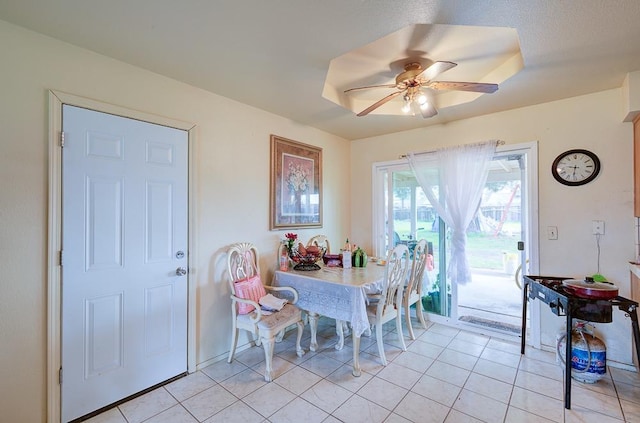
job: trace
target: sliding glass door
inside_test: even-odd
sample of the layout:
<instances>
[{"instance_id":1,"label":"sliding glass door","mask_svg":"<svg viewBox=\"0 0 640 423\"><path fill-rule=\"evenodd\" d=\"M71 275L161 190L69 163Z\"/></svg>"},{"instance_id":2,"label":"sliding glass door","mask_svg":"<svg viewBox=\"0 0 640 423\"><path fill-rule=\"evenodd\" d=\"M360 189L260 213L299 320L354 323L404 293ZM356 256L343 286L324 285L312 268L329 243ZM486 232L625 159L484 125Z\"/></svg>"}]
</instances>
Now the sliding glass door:
<instances>
[{"instance_id":1,"label":"sliding glass door","mask_svg":"<svg viewBox=\"0 0 640 423\"><path fill-rule=\"evenodd\" d=\"M471 280L457 286L457 320L461 322L484 327L516 335L520 334L522 296L519 283L515 277L524 253L526 262L526 252L518 250L519 242L523 246L529 236L526 230L528 217L526 212L527 198L526 183L526 153L496 154L492 162L480 205L475 218L467 231L468 240L467 253L471 269Z\"/></svg>"},{"instance_id":2,"label":"sliding glass door","mask_svg":"<svg viewBox=\"0 0 640 423\"><path fill-rule=\"evenodd\" d=\"M423 305L434 321L445 321L451 324L469 325L510 334L519 334L521 322L521 283L515 278L528 272L527 264L537 251L537 228L532 211L536 197L535 144L528 144L524 146L498 149L491 164L489 175L477 213L467 230L467 255L471 268L472 276L469 282L452 286L446 275L447 259L450 254L449 231L427 199L407 163L403 161L375 164L375 190L376 254L381 255L398 243L406 244L411 248L420 238L428 241L434 261L423 282ZM525 270L519 271L523 262Z\"/></svg>"}]
</instances>

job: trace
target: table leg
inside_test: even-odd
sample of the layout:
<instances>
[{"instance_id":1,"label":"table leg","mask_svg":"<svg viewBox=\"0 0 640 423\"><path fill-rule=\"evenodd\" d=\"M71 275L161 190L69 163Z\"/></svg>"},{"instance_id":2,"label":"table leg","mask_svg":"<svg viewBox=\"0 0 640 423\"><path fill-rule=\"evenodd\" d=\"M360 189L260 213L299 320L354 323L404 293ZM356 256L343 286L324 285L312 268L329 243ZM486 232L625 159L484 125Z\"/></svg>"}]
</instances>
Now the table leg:
<instances>
[{"instance_id":1,"label":"table leg","mask_svg":"<svg viewBox=\"0 0 640 423\"><path fill-rule=\"evenodd\" d=\"M638 321L636 305L629 309L628 313L632 322L632 329L636 351L638 366L640 366L640 330Z\"/></svg>"},{"instance_id":2,"label":"table leg","mask_svg":"<svg viewBox=\"0 0 640 423\"><path fill-rule=\"evenodd\" d=\"M336 322L336 333L338 336L338 342L335 347L336 350L342 350L344 346L344 335L345 337L344 330L344 321L336 319L335 324Z\"/></svg>"},{"instance_id":3,"label":"table leg","mask_svg":"<svg viewBox=\"0 0 640 423\"><path fill-rule=\"evenodd\" d=\"M309 324L311 333L310 350L314 352L318 349L317 338L317 328L319 316L316 312L308 312L309 320Z\"/></svg>"},{"instance_id":4,"label":"table leg","mask_svg":"<svg viewBox=\"0 0 640 423\"><path fill-rule=\"evenodd\" d=\"M637 313L638 303L620 297L616 300L618 300L618 307L621 311L625 312L627 316L631 319L632 323L632 333L636 351L636 355L639 367L640 365L640 330L639 326Z\"/></svg>"},{"instance_id":5,"label":"table leg","mask_svg":"<svg viewBox=\"0 0 640 423\"><path fill-rule=\"evenodd\" d=\"M572 315L571 310L567 306L566 327L565 356L565 408L570 410L571 406L571 390L572 368Z\"/></svg>"},{"instance_id":6,"label":"table leg","mask_svg":"<svg viewBox=\"0 0 640 423\"><path fill-rule=\"evenodd\" d=\"M528 292L529 284L525 279L522 289L523 293L522 306L522 312L521 335L521 354L525 354L526 334L526 322L527 312Z\"/></svg>"},{"instance_id":7,"label":"table leg","mask_svg":"<svg viewBox=\"0 0 640 423\"><path fill-rule=\"evenodd\" d=\"M353 376L357 377L361 376L361 371L359 361L360 338L354 331L352 336L353 342L353 370L352 372Z\"/></svg>"}]
</instances>

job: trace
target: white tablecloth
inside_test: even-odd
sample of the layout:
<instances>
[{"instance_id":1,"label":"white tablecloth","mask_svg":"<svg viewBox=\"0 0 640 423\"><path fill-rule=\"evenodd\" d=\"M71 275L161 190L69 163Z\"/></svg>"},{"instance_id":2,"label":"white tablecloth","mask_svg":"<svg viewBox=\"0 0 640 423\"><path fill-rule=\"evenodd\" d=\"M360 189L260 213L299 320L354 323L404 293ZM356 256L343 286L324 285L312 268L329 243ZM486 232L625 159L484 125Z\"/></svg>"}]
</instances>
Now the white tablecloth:
<instances>
[{"instance_id":1,"label":"white tablecloth","mask_svg":"<svg viewBox=\"0 0 640 423\"><path fill-rule=\"evenodd\" d=\"M323 267L316 271L276 271L273 286L292 286L298 293L298 301L296 305L301 309L339 320L351 322L352 330L356 336L361 336L369 327L366 311L366 293L380 291L384 276L384 267L371 264L364 268L352 268L348 269Z\"/></svg>"}]
</instances>

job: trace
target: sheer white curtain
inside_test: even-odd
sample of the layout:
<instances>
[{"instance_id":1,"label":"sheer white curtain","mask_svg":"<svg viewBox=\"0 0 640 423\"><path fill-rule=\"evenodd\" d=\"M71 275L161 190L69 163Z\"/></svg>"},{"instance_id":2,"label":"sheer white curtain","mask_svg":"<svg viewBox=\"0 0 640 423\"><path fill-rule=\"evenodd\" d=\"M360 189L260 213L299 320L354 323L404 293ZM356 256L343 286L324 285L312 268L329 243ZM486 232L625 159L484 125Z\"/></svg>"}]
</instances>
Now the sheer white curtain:
<instances>
[{"instance_id":1,"label":"sheer white curtain","mask_svg":"<svg viewBox=\"0 0 640 423\"><path fill-rule=\"evenodd\" d=\"M411 153L407 154L408 161L418 181L431 204L451 230L451 251L447 272L452 284L463 284L471 280L471 276L466 251L466 231L477 211L482 198L482 194L488 175L489 165L494 155L497 144L496 140L476 144L453 147L438 150L432 153L418 155Z\"/></svg>"}]
</instances>

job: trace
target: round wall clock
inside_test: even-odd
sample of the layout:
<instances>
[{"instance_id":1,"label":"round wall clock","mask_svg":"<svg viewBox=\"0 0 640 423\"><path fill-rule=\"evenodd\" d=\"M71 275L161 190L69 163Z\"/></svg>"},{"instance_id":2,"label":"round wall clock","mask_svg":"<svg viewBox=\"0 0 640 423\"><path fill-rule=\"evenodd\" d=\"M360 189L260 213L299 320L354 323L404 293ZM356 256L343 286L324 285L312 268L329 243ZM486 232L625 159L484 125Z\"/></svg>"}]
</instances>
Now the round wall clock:
<instances>
[{"instance_id":1,"label":"round wall clock","mask_svg":"<svg viewBox=\"0 0 640 423\"><path fill-rule=\"evenodd\" d=\"M583 149L573 149L562 153L554 160L551 170L554 177L557 181L565 185L572 186L577 186L587 184L596 178L600 171L600 160L594 153Z\"/></svg>"}]
</instances>

